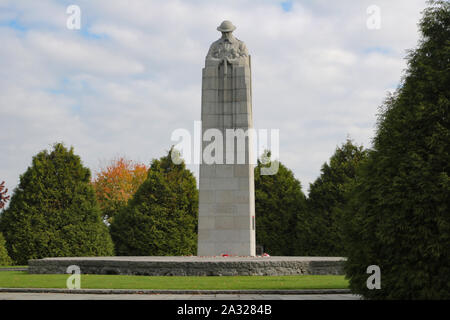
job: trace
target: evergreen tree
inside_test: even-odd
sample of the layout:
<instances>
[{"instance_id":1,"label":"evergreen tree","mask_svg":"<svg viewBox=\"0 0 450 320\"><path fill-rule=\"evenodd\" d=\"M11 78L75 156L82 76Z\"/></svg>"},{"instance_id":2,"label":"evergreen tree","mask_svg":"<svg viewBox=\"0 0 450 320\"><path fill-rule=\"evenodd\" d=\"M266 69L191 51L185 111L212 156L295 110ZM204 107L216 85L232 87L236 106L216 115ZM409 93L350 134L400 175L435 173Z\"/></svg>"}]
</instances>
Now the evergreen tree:
<instances>
[{"instance_id":1,"label":"evergreen tree","mask_svg":"<svg viewBox=\"0 0 450 320\"><path fill-rule=\"evenodd\" d=\"M417 48L409 53L407 70L401 85L395 94L387 99L379 117L373 151L369 155L368 161L362 166L353 190L353 196L346 211L347 218L346 233L348 252L347 272L353 292L375 299L450 299L450 210L449 206L450 182L450 116L450 3L446 1L435 1L425 10L420 25L422 38ZM366 284L368 276L366 272L368 265L378 265L381 270L381 290L368 290Z\"/></svg>"},{"instance_id":2,"label":"evergreen tree","mask_svg":"<svg viewBox=\"0 0 450 320\"><path fill-rule=\"evenodd\" d=\"M0 233L0 266L8 266L12 265L12 261L8 254L5 244L5 240L2 233Z\"/></svg>"},{"instance_id":3,"label":"evergreen tree","mask_svg":"<svg viewBox=\"0 0 450 320\"><path fill-rule=\"evenodd\" d=\"M324 256L340 256L344 255L344 251L342 239L342 216L341 211L346 202L345 196L355 177L355 172L358 165L367 157L367 153L362 146L357 146L353 144L351 140L347 139L346 143L338 147L328 163L324 163L321 170L321 175L310 186L309 195L307 201L307 215L309 223L311 227L311 233L302 241L306 244L305 251L299 254L305 255Z\"/></svg>"},{"instance_id":4,"label":"evergreen tree","mask_svg":"<svg viewBox=\"0 0 450 320\"><path fill-rule=\"evenodd\" d=\"M72 147L69 151L63 144L56 143L51 152L43 151L33 157L32 164L20 178L19 186L14 190L9 207L2 213L0 223L0 230L5 236L8 251L12 259L19 264L26 264L28 259L49 257L113 255L113 245L106 226L101 220L101 215L90 180L90 170L82 166L79 156L75 155Z\"/></svg>"},{"instance_id":5,"label":"evergreen tree","mask_svg":"<svg viewBox=\"0 0 450 320\"><path fill-rule=\"evenodd\" d=\"M294 176L291 170L285 167L282 163L278 162L278 170L276 174L270 175L261 175L261 169L264 167L269 167L273 164L269 161L263 161L265 164L258 160L258 164L255 170L255 211L256 233L256 243L263 246L265 251L271 255L282 256L291 256L295 254L296 249L299 245L296 233L298 228L306 229L304 223L305 205L305 197L301 189L301 184ZM270 154L266 155L270 161Z\"/></svg>"},{"instance_id":6,"label":"evergreen tree","mask_svg":"<svg viewBox=\"0 0 450 320\"><path fill-rule=\"evenodd\" d=\"M112 237L119 255L152 255L156 256L175 255L195 255L197 247L198 192L195 178L191 172L187 169L184 162L175 165L172 161L172 152L177 152L171 148L168 154L158 160L154 159L151 163L147 178L128 202L127 206L117 214L110 227Z\"/></svg>"}]
</instances>

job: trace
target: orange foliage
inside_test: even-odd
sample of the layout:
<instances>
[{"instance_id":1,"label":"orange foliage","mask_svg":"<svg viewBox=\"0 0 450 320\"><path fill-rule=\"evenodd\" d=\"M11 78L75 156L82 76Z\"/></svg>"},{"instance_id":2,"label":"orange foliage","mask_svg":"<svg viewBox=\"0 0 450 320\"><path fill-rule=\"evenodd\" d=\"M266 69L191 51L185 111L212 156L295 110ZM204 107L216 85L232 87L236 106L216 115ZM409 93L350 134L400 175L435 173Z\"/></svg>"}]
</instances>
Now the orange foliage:
<instances>
[{"instance_id":1,"label":"orange foliage","mask_svg":"<svg viewBox=\"0 0 450 320\"><path fill-rule=\"evenodd\" d=\"M0 183L0 209L4 208L4 207L6 203L10 198L10 196L7 196L8 189L6 188L5 187L5 183L4 181ZM4 189L6 190L3 190Z\"/></svg>"},{"instance_id":2,"label":"orange foliage","mask_svg":"<svg viewBox=\"0 0 450 320\"><path fill-rule=\"evenodd\" d=\"M96 176L93 182L97 198L105 216L108 219L112 217L120 208L124 206L137 190L141 184L145 181L149 167L144 164L137 163L121 157L120 158L112 160L109 165L99 171Z\"/></svg>"}]
</instances>

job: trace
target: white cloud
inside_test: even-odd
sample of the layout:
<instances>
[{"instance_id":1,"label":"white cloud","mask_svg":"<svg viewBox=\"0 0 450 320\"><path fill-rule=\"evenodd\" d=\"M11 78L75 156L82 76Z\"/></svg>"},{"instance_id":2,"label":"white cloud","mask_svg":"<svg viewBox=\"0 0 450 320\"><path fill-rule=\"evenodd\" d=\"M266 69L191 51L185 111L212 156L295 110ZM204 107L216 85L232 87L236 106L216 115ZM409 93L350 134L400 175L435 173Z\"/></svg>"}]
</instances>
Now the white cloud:
<instances>
[{"instance_id":1,"label":"white cloud","mask_svg":"<svg viewBox=\"0 0 450 320\"><path fill-rule=\"evenodd\" d=\"M381 30L366 29L366 9L373 1L344 0L333 2L321 0L312 1L294 1L289 13L282 10L281 1L262 0L202 1L161 0L157 1L78 1L82 15L81 31L67 30L65 7L60 1L0 1L0 97L0 126L7 133L1 137L0 180L6 180L11 190L35 153L59 140L71 145L94 172L101 160L107 160L119 154L145 162L162 155L174 142L170 141L171 132L178 127L192 130L194 120L200 120L201 70L209 45L221 35L214 29L223 19L229 19L238 27L235 35L246 43L252 56L254 124L258 128L281 128L281 159L300 179L305 190L318 175L321 166L349 134L358 142L369 146L375 123L377 110L389 90L395 89L405 66L405 50L416 46L418 37L416 24L425 5L425 0L376 1L381 10Z\"/></svg>"},{"instance_id":2,"label":"white cloud","mask_svg":"<svg viewBox=\"0 0 450 320\"><path fill-rule=\"evenodd\" d=\"M64 68L66 71L75 73L86 72L96 74L119 75L117 76L141 73L144 69L142 65L125 57L118 56L115 52L110 51L106 48L102 48L101 46L88 43L83 43L81 39L67 39L61 35L57 36L42 33L30 32L28 41L35 53L46 58L46 64L50 69L56 65Z\"/></svg>"}]
</instances>

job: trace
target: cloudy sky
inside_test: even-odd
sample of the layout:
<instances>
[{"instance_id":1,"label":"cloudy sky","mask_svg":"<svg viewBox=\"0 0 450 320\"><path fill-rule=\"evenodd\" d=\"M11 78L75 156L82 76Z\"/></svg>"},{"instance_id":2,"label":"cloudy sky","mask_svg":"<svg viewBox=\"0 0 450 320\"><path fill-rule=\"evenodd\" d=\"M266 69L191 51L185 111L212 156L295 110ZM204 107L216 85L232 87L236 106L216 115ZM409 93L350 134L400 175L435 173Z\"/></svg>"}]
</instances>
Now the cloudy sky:
<instances>
[{"instance_id":1,"label":"cloudy sky","mask_svg":"<svg viewBox=\"0 0 450 320\"><path fill-rule=\"evenodd\" d=\"M149 163L151 159L165 154L172 144L171 133L178 128L193 130L193 122L200 119L201 97L201 70L210 44L221 36L215 29L224 20L231 20L237 27L235 36L246 43L252 57L254 127L268 129L280 129L280 158L301 181L305 192L320 173L320 167L349 136L356 142L369 148L373 136L377 110L389 91L396 89L406 64L404 59L406 50L416 46L418 38L417 23L426 4L424 0L327 0L280 1L274 0L207 0L64 1L0 0L0 181L4 180L11 191L18 183L19 177L31 163L31 156L59 141L71 146L93 172L110 159L122 155L133 160ZM81 29L67 29L67 6L77 4L81 10ZM380 8L380 29L368 28L367 20L375 17L373 11L366 12L372 4Z\"/></svg>"}]
</instances>

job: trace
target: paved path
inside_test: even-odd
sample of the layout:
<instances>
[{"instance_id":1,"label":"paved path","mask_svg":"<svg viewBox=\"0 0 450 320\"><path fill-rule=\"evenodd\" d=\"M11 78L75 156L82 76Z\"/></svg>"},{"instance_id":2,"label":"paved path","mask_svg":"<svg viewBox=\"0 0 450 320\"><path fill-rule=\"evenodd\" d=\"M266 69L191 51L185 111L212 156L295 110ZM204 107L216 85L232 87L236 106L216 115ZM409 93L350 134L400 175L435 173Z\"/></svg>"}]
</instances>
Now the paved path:
<instances>
[{"instance_id":1,"label":"paved path","mask_svg":"<svg viewBox=\"0 0 450 320\"><path fill-rule=\"evenodd\" d=\"M76 294L54 293L15 293L4 292L0 294L0 300L360 300L360 296L349 294L304 294L298 295L252 294L197 294L193 295L189 294Z\"/></svg>"}]
</instances>

